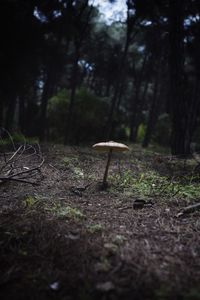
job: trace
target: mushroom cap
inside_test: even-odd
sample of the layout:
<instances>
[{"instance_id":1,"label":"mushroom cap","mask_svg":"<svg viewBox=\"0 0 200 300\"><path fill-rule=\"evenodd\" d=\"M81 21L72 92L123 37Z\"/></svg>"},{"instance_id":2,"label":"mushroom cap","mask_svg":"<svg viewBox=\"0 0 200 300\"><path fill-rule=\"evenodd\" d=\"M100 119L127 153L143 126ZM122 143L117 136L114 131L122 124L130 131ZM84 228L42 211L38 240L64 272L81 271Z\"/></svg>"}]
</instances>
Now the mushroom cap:
<instances>
[{"instance_id":1,"label":"mushroom cap","mask_svg":"<svg viewBox=\"0 0 200 300\"><path fill-rule=\"evenodd\" d=\"M92 148L93 148L98 151L107 151L111 149L116 152L121 152L129 150L129 147L124 144L115 142L113 141L109 141L107 142L101 142L93 145Z\"/></svg>"}]
</instances>

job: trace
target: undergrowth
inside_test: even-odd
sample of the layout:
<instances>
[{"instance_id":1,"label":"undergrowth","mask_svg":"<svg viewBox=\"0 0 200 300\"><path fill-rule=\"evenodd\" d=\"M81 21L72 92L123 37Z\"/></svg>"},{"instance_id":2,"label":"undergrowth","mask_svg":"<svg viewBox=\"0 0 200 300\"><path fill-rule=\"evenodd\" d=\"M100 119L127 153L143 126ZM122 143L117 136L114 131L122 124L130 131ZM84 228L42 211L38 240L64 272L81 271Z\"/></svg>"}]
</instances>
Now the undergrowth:
<instances>
[{"instance_id":1,"label":"undergrowth","mask_svg":"<svg viewBox=\"0 0 200 300\"><path fill-rule=\"evenodd\" d=\"M165 198L172 198L176 196L183 198L194 199L199 197L200 192L200 188L199 184L195 183L194 177L189 177L181 178L177 178L162 176L156 172L151 170L144 173L138 174L140 175L135 175L132 170L127 170L122 174L118 174L110 176L110 180L114 188L121 192L128 194L137 195L143 197L148 197L157 196ZM111 191L113 189L111 186Z\"/></svg>"},{"instance_id":2,"label":"undergrowth","mask_svg":"<svg viewBox=\"0 0 200 300\"><path fill-rule=\"evenodd\" d=\"M85 216L78 208L74 207L68 205L66 206L56 202L52 199L48 199L41 197L43 196L35 195L34 196L28 195L22 202L26 210L33 211L37 211L38 209L45 212L50 215L52 215L56 218L65 218L70 219L75 221L79 221L85 218Z\"/></svg>"},{"instance_id":3,"label":"undergrowth","mask_svg":"<svg viewBox=\"0 0 200 300\"><path fill-rule=\"evenodd\" d=\"M6 138L0 138L0 147L7 146L13 146L15 144L26 144L24 143L33 144L37 144L39 143L39 139L36 137L27 137L25 136L21 133L15 133L11 136L8 132Z\"/></svg>"}]
</instances>

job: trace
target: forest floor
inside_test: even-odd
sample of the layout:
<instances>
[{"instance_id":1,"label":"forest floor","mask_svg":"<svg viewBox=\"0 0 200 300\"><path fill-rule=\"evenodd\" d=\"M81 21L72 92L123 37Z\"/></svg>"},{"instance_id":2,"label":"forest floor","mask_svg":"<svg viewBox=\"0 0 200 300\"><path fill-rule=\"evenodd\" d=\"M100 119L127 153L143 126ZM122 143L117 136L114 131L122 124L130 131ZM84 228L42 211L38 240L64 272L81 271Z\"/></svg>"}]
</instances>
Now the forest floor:
<instances>
[{"instance_id":1,"label":"forest floor","mask_svg":"<svg viewBox=\"0 0 200 300\"><path fill-rule=\"evenodd\" d=\"M130 152L113 155L108 177L109 187L104 191L101 186L107 154L96 152L90 148L68 147L57 145L42 145L42 153L45 160L40 173L29 180L37 180L38 186L13 181L1 182L0 188L0 300L16 299L24 300L35 299L91 300L96 299L172 299L196 300L200 298L200 211L177 217L183 207L200 202L200 178L198 172L194 171L197 162L192 159L186 161L150 151L142 150L138 145L132 145ZM21 162L25 171L33 164L34 156L23 154ZM2 155L0 164L4 164Z\"/></svg>"}]
</instances>

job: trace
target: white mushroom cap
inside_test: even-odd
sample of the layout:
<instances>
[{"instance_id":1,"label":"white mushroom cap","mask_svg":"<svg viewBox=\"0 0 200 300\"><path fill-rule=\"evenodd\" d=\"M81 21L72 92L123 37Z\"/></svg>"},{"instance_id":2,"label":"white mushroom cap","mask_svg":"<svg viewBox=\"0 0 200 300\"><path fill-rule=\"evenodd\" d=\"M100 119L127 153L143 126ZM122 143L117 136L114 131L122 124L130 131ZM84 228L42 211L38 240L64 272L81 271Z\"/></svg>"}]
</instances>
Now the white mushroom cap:
<instances>
[{"instance_id":1,"label":"white mushroom cap","mask_svg":"<svg viewBox=\"0 0 200 300\"><path fill-rule=\"evenodd\" d=\"M100 151L107 151L112 149L112 151L119 152L121 152L129 150L129 147L121 143L118 143L113 141L110 141L106 142L102 142L95 144L92 146L95 150Z\"/></svg>"}]
</instances>

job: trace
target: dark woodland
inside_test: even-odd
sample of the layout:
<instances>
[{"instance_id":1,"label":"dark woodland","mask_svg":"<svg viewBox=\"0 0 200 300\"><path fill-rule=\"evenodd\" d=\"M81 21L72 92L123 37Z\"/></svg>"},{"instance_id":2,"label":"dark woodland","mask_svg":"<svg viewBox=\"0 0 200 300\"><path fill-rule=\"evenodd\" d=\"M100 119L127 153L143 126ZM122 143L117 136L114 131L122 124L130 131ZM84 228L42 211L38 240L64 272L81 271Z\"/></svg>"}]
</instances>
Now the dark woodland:
<instances>
[{"instance_id":1,"label":"dark woodland","mask_svg":"<svg viewBox=\"0 0 200 300\"><path fill-rule=\"evenodd\" d=\"M113 11L117 5L117 0L103 0L99 7L95 0L0 0L0 35L1 39L0 54L0 300L121 300L200 300L200 98L200 0L126 0L125 11L117 12L112 16L112 20L102 16L101 5L107 3ZM98 142L114 141L102 146Z\"/></svg>"},{"instance_id":2,"label":"dark woodland","mask_svg":"<svg viewBox=\"0 0 200 300\"><path fill-rule=\"evenodd\" d=\"M1 34L2 44L0 52L1 69L0 74L0 125L11 133L22 134L28 137L39 137L41 141L46 140L69 144L83 144L92 141L114 139L141 143L146 148L151 142L170 147L173 155L188 155L191 151L191 143L199 146L199 100L200 96L199 85L199 34L200 28L199 15L200 5L199 1L156 1L150 0L136 1L127 1L127 18L123 21L114 21L108 24L100 20L98 8L89 1L29 0L2 0L0 4L2 13L1 20Z\"/></svg>"}]
</instances>

